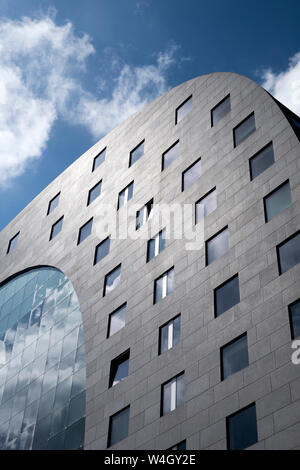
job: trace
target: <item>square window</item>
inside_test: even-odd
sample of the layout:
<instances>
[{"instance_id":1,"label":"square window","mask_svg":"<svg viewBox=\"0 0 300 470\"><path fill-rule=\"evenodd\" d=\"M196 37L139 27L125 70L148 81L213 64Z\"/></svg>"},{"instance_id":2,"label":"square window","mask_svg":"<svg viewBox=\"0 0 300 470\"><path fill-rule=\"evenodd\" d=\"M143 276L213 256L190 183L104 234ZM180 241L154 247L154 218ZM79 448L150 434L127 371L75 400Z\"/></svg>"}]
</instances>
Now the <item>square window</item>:
<instances>
[{"instance_id":1,"label":"square window","mask_svg":"<svg viewBox=\"0 0 300 470\"><path fill-rule=\"evenodd\" d=\"M196 202L195 207L195 220L196 224L202 219L207 216L214 211L217 207L217 195L216 188L214 188L199 200Z\"/></svg>"},{"instance_id":2,"label":"square window","mask_svg":"<svg viewBox=\"0 0 300 470\"><path fill-rule=\"evenodd\" d=\"M108 435L108 442L107 447L113 446L113 445L122 440L128 436L129 422L130 410L130 406L127 407L111 416L110 419Z\"/></svg>"},{"instance_id":3,"label":"square window","mask_svg":"<svg viewBox=\"0 0 300 470\"><path fill-rule=\"evenodd\" d=\"M108 330L107 337L109 337L113 335L113 334L117 332L125 326L125 325L126 303L125 303L113 312L110 314L108 324Z\"/></svg>"},{"instance_id":4,"label":"square window","mask_svg":"<svg viewBox=\"0 0 300 470\"><path fill-rule=\"evenodd\" d=\"M247 332L221 348L220 352L221 358L221 379L222 381L231 375L243 369L249 365L247 337Z\"/></svg>"},{"instance_id":5,"label":"square window","mask_svg":"<svg viewBox=\"0 0 300 470\"><path fill-rule=\"evenodd\" d=\"M272 219L282 211L291 205L292 201L291 200L291 193L290 188L289 181L287 181L274 190L268 195L264 197L264 201L265 221L268 222Z\"/></svg>"},{"instance_id":6,"label":"square window","mask_svg":"<svg viewBox=\"0 0 300 470\"><path fill-rule=\"evenodd\" d=\"M162 158L162 171L170 165L179 155L179 140L173 144L168 150L163 153Z\"/></svg>"},{"instance_id":7,"label":"square window","mask_svg":"<svg viewBox=\"0 0 300 470\"><path fill-rule=\"evenodd\" d=\"M259 175L269 167L275 162L274 157L274 153L273 146L272 142L266 146L249 159L250 173L250 179L252 180Z\"/></svg>"},{"instance_id":8,"label":"square window","mask_svg":"<svg viewBox=\"0 0 300 470\"><path fill-rule=\"evenodd\" d=\"M93 222L93 218L92 218L81 227L79 231L78 240L77 244L79 245L82 242L91 234Z\"/></svg>"},{"instance_id":9,"label":"square window","mask_svg":"<svg viewBox=\"0 0 300 470\"><path fill-rule=\"evenodd\" d=\"M120 283L121 268L121 264L115 268L105 276L104 285L103 296L107 295L109 293L115 289Z\"/></svg>"},{"instance_id":10,"label":"square window","mask_svg":"<svg viewBox=\"0 0 300 470\"><path fill-rule=\"evenodd\" d=\"M216 125L223 117L231 111L231 108L230 95L227 95L224 99L215 106L211 111L211 125L212 127Z\"/></svg>"},{"instance_id":11,"label":"square window","mask_svg":"<svg viewBox=\"0 0 300 470\"><path fill-rule=\"evenodd\" d=\"M229 234L228 227L226 227L221 231L219 232L210 239L206 241L206 266L210 264L217 259L225 254L229 249Z\"/></svg>"},{"instance_id":12,"label":"square window","mask_svg":"<svg viewBox=\"0 0 300 470\"><path fill-rule=\"evenodd\" d=\"M236 147L241 143L256 130L254 112L253 112L246 118L237 126L233 129L234 147Z\"/></svg>"},{"instance_id":13,"label":"square window","mask_svg":"<svg viewBox=\"0 0 300 470\"><path fill-rule=\"evenodd\" d=\"M118 202L118 210L127 204L129 200L131 200L133 196L133 188L134 182L131 182L130 184L119 193Z\"/></svg>"},{"instance_id":14,"label":"square window","mask_svg":"<svg viewBox=\"0 0 300 470\"><path fill-rule=\"evenodd\" d=\"M147 221L151 215L151 213L153 205L153 199L151 199L148 203L143 206L143 208L136 212L136 230L139 230Z\"/></svg>"},{"instance_id":15,"label":"square window","mask_svg":"<svg viewBox=\"0 0 300 470\"><path fill-rule=\"evenodd\" d=\"M101 243L96 246L94 260L94 265L98 263L100 261L109 253L110 249L110 237L108 237L101 242Z\"/></svg>"},{"instance_id":16,"label":"square window","mask_svg":"<svg viewBox=\"0 0 300 470\"><path fill-rule=\"evenodd\" d=\"M180 442L174 446L169 449L170 450L186 450L186 441L184 440Z\"/></svg>"},{"instance_id":17,"label":"square window","mask_svg":"<svg viewBox=\"0 0 300 470\"><path fill-rule=\"evenodd\" d=\"M179 343L181 334L181 316L179 315L174 318L162 326L159 330L159 355L170 349Z\"/></svg>"},{"instance_id":18,"label":"square window","mask_svg":"<svg viewBox=\"0 0 300 470\"><path fill-rule=\"evenodd\" d=\"M299 231L277 246L277 256L279 268L279 273L280 275L287 271L296 265L300 262L300 231Z\"/></svg>"},{"instance_id":19,"label":"square window","mask_svg":"<svg viewBox=\"0 0 300 470\"><path fill-rule=\"evenodd\" d=\"M101 194L102 180L101 180L89 191L87 205L89 205Z\"/></svg>"},{"instance_id":20,"label":"square window","mask_svg":"<svg viewBox=\"0 0 300 470\"><path fill-rule=\"evenodd\" d=\"M255 404L252 404L226 418L227 440L227 450L242 450L254 444L258 441L257 429L256 408Z\"/></svg>"},{"instance_id":21,"label":"square window","mask_svg":"<svg viewBox=\"0 0 300 470\"><path fill-rule=\"evenodd\" d=\"M175 115L175 124L178 124L192 109L192 95L186 99L176 110Z\"/></svg>"},{"instance_id":22,"label":"square window","mask_svg":"<svg viewBox=\"0 0 300 470\"><path fill-rule=\"evenodd\" d=\"M239 279L237 274L233 277L214 290L214 299L215 313L215 317L217 317L235 305L240 302L239 283Z\"/></svg>"},{"instance_id":23,"label":"square window","mask_svg":"<svg viewBox=\"0 0 300 470\"><path fill-rule=\"evenodd\" d=\"M186 189L196 181L201 175L201 160L200 158L195 162L187 169L182 173L182 192Z\"/></svg>"},{"instance_id":24,"label":"square window","mask_svg":"<svg viewBox=\"0 0 300 470\"><path fill-rule=\"evenodd\" d=\"M105 148L96 156L95 157L93 161L93 166L92 171L93 171L97 168L105 161L106 155L106 148Z\"/></svg>"},{"instance_id":25,"label":"square window","mask_svg":"<svg viewBox=\"0 0 300 470\"><path fill-rule=\"evenodd\" d=\"M58 205L59 204L60 192L55 196L55 197L51 199L48 205L48 209L47 214L48 216Z\"/></svg>"},{"instance_id":26,"label":"square window","mask_svg":"<svg viewBox=\"0 0 300 470\"><path fill-rule=\"evenodd\" d=\"M52 240L62 229L63 224L63 220L64 216L62 216L59 220L52 225L50 236L50 240Z\"/></svg>"},{"instance_id":27,"label":"square window","mask_svg":"<svg viewBox=\"0 0 300 470\"><path fill-rule=\"evenodd\" d=\"M162 416L174 410L179 406L183 405L184 401L184 372L178 375L164 384L162 386L161 414Z\"/></svg>"},{"instance_id":28,"label":"square window","mask_svg":"<svg viewBox=\"0 0 300 470\"><path fill-rule=\"evenodd\" d=\"M110 375L109 382L109 388L115 385L120 382L127 377L128 377L129 371L129 366L130 350L127 350L127 351L111 361Z\"/></svg>"},{"instance_id":29,"label":"square window","mask_svg":"<svg viewBox=\"0 0 300 470\"><path fill-rule=\"evenodd\" d=\"M174 268L172 268L169 270L157 279L155 280L154 285L154 304L164 298L174 290Z\"/></svg>"},{"instance_id":30,"label":"square window","mask_svg":"<svg viewBox=\"0 0 300 470\"><path fill-rule=\"evenodd\" d=\"M292 304L288 307L289 311L289 315L291 331L291 335L292 339L294 339L300 336L300 299L297 300L297 301Z\"/></svg>"},{"instance_id":31,"label":"square window","mask_svg":"<svg viewBox=\"0 0 300 470\"><path fill-rule=\"evenodd\" d=\"M7 252L7 254L13 250L16 246L18 241L19 233L21 232L18 232L9 242Z\"/></svg>"},{"instance_id":32,"label":"square window","mask_svg":"<svg viewBox=\"0 0 300 470\"><path fill-rule=\"evenodd\" d=\"M165 241L166 231L167 230L163 229L155 236L152 239L148 240L147 247L147 262L148 262L156 256L162 251L165 249Z\"/></svg>"},{"instance_id":33,"label":"square window","mask_svg":"<svg viewBox=\"0 0 300 470\"><path fill-rule=\"evenodd\" d=\"M129 164L129 168L130 167L138 160L144 155L144 142L145 142L144 140L130 152Z\"/></svg>"}]
</instances>

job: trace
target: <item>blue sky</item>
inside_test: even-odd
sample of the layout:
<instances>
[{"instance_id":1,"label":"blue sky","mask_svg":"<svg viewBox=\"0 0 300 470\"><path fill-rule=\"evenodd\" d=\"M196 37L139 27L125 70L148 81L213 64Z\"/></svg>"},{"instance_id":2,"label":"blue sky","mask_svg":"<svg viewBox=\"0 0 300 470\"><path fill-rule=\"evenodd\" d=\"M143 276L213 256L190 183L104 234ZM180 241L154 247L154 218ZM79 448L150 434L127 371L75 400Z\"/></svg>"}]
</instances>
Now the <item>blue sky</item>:
<instances>
[{"instance_id":1,"label":"blue sky","mask_svg":"<svg viewBox=\"0 0 300 470\"><path fill-rule=\"evenodd\" d=\"M72 162L104 135L133 113L169 89L196 76L217 71L230 71L246 75L261 84L295 112L300 115L300 4L298 0L117 0L0 0L0 231L45 187Z\"/></svg>"}]
</instances>

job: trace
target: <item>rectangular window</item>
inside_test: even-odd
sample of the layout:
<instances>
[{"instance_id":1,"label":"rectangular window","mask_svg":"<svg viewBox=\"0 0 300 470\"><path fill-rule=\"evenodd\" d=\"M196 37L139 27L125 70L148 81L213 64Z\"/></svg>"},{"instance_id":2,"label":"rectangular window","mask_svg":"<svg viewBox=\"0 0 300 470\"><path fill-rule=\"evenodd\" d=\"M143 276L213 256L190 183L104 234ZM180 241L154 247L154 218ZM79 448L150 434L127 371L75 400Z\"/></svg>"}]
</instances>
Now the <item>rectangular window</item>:
<instances>
[{"instance_id":1,"label":"rectangular window","mask_svg":"<svg viewBox=\"0 0 300 470\"><path fill-rule=\"evenodd\" d=\"M89 191L87 205L90 205L101 193L102 180L101 180Z\"/></svg>"},{"instance_id":2,"label":"rectangular window","mask_svg":"<svg viewBox=\"0 0 300 470\"><path fill-rule=\"evenodd\" d=\"M247 332L221 348L220 352L221 360L221 379L222 381L233 374L243 369L249 365L247 337Z\"/></svg>"},{"instance_id":3,"label":"rectangular window","mask_svg":"<svg viewBox=\"0 0 300 470\"><path fill-rule=\"evenodd\" d=\"M127 303L125 303L109 315L107 338L111 336L117 332L125 326L125 325L126 304Z\"/></svg>"},{"instance_id":4,"label":"rectangular window","mask_svg":"<svg viewBox=\"0 0 300 470\"><path fill-rule=\"evenodd\" d=\"M128 377L129 371L129 366L130 350L127 350L127 351L123 353L119 356L111 361L110 375L109 382L109 388L115 385L120 382L127 377Z\"/></svg>"},{"instance_id":5,"label":"rectangular window","mask_svg":"<svg viewBox=\"0 0 300 470\"><path fill-rule=\"evenodd\" d=\"M231 108L230 95L227 95L224 99L215 106L211 111L211 125L212 127L216 125L223 117L231 111Z\"/></svg>"},{"instance_id":6,"label":"rectangular window","mask_svg":"<svg viewBox=\"0 0 300 470\"><path fill-rule=\"evenodd\" d=\"M144 141L145 143L144 139L140 144L135 147L130 153L129 163L129 167L130 167L138 160L144 155Z\"/></svg>"},{"instance_id":7,"label":"rectangular window","mask_svg":"<svg viewBox=\"0 0 300 470\"><path fill-rule=\"evenodd\" d=\"M238 275L235 275L234 277L228 280L214 290L214 297L215 317L217 317L235 305L240 302L239 281Z\"/></svg>"},{"instance_id":8,"label":"rectangular window","mask_svg":"<svg viewBox=\"0 0 300 470\"><path fill-rule=\"evenodd\" d=\"M100 261L109 253L110 249L110 237L108 237L105 239L100 243L96 246L94 260L94 265L98 263Z\"/></svg>"},{"instance_id":9,"label":"rectangular window","mask_svg":"<svg viewBox=\"0 0 300 470\"><path fill-rule=\"evenodd\" d=\"M155 236L152 239L148 240L147 247L147 262L148 262L156 256L162 251L165 249L165 243L166 229L163 229Z\"/></svg>"},{"instance_id":10,"label":"rectangular window","mask_svg":"<svg viewBox=\"0 0 300 470\"><path fill-rule=\"evenodd\" d=\"M214 211L217 207L217 195L216 188L213 188L212 190L196 202L195 207L195 222L196 224L205 217L207 216Z\"/></svg>"},{"instance_id":11,"label":"rectangular window","mask_svg":"<svg viewBox=\"0 0 300 470\"><path fill-rule=\"evenodd\" d=\"M161 413L161 417L162 416L174 410L179 406L183 405L184 401L184 371L182 373L162 385Z\"/></svg>"},{"instance_id":12,"label":"rectangular window","mask_svg":"<svg viewBox=\"0 0 300 470\"><path fill-rule=\"evenodd\" d=\"M13 250L16 246L18 241L19 233L21 232L19 232L15 235L14 235L9 242L7 252L7 254Z\"/></svg>"},{"instance_id":13,"label":"rectangular window","mask_svg":"<svg viewBox=\"0 0 300 470\"><path fill-rule=\"evenodd\" d=\"M229 234L228 227L226 227L219 232L208 240L206 242L206 266L210 264L217 259L225 254L229 249Z\"/></svg>"},{"instance_id":14,"label":"rectangular window","mask_svg":"<svg viewBox=\"0 0 300 470\"><path fill-rule=\"evenodd\" d=\"M282 211L291 205L292 201L291 200L291 193L290 188L289 181L286 181L266 196L265 196L263 200L264 202L265 222L269 222L272 219Z\"/></svg>"},{"instance_id":15,"label":"rectangular window","mask_svg":"<svg viewBox=\"0 0 300 470\"><path fill-rule=\"evenodd\" d=\"M163 354L166 351L170 349L179 343L181 334L181 316L179 315L160 327L159 332L159 354Z\"/></svg>"},{"instance_id":16,"label":"rectangular window","mask_svg":"<svg viewBox=\"0 0 300 470\"><path fill-rule=\"evenodd\" d=\"M294 339L300 336L300 299L297 300L297 301L288 306L289 312L289 316L291 331L291 335L292 339Z\"/></svg>"},{"instance_id":17,"label":"rectangular window","mask_svg":"<svg viewBox=\"0 0 300 470\"><path fill-rule=\"evenodd\" d=\"M175 114L175 124L178 124L192 109L192 95L186 99L179 107L177 107Z\"/></svg>"},{"instance_id":18,"label":"rectangular window","mask_svg":"<svg viewBox=\"0 0 300 470\"><path fill-rule=\"evenodd\" d=\"M201 159L199 158L189 167L182 173L182 192L186 189L196 181L201 175Z\"/></svg>"},{"instance_id":19,"label":"rectangular window","mask_svg":"<svg viewBox=\"0 0 300 470\"><path fill-rule=\"evenodd\" d=\"M111 416L110 418L108 436L108 442L107 447L110 447L122 440L128 436L130 410L130 406L127 407Z\"/></svg>"},{"instance_id":20,"label":"rectangular window","mask_svg":"<svg viewBox=\"0 0 300 470\"><path fill-rule=\"evenodd\" d=\"M253 112L238 125L233 130L234 147L236 147L241 143L256 130L254 112Z\"/></svg>"},{"instance_id":21,"label":"rectangular window","mask_svg":"<svg viewBox=\"0 0 300 470\"><path fill-rule=\"evenodd\" d=\"M143 206L143 208L136 212L136 229L137 230L143 226L147 221L151 215L151 213L153 205L153 199L151 199L148 203Z\"/></svg>"},{"instance_id":22,"label":"rectangular window","mask_svg":"<svg viewBox=\"0 0 300 470\"><path fill-rule=\"evenodd\" d=\"M119 209L127 204L129 200L131 200L133 196L133 188L134 182L131 182L130 184L119 193L118 202L118 209Z\"/></svg>"},{"instance_id":23,"label":"rectangular window","mask_svg":"<svg viewBox=\"0 0 300 470\"><path fill-rule=\"evenodd\" d=\"M272 142L266 146L249 159L250 175L250 179L252 180L259 175L269 167L275 162L274 155L273 145Z\"/></svg>"},{"instance_id":24,"label":"rectangular window","mask_svg":"<svg viewBox=\"0 0 300 470\"><path fill-rule=\"evenodd\" d=\"M48 209L47 214L48 216L58 205L59 204L60 192L59 192L55 197L51 199L48 205Z\"/></svg>"},{"instance_id":25,"label":"rectangular window","mask_svg":"<svg viewBox=\"0 0 300 470\"><path fill-rule=\"evenodd\" d=\"M180 442L169 449L170 450L186 450L186 441L184 440Z\"/></svg>"},{"instance_id":26,"label":"rectangular window","mask_svg":"<svg viewBox=\"0 0 300 470\"><path fill-rule=\"evenodd\" d=\"M93 171L99 167L105 160L106 156L106 148L105 148L96 156L95 157L93 161L93 166L92 171Z\"/></svg>"},{"instance_id":27,"label":"rectangular window","mask_svg":"<svg viewBox=\"0 0 300 470\"><path fill-rule=\"evenodd\" d=\"M121 264L115 268L111 271L105 276L104 285L103 296L105 296L115 289L120 283L121 269Z\"/></svg>"},{"instance_id":28,"label":"rectangular window","mask_svg":"<svg viewBox=\"0 0 300 470\"><path fill-rule=\"evenodd\" d=\"M173 144L168 150L163 153L162 158L162 171L170 165L179 155L179 140Z\"/></svg>"},{"instance_id":29,"label":"rectangular window","mask_svg":"<svg viewBox=\"0 0 300 470\"><path fill-rule=\"evenodd\" d=\"M277 256L279 268L279 273L280 275L287 271L296 265L300 262L300 231L299 231L277 246Z\"/></svg>"},{"instance_id":30,"label":"rectangular window","mask_svg":"<svg viewBox=\"0 0 300 470\"><path fill-rule=\"evenodd\" d=\"M52 225L50 236L50 240L52 240L62 229L64 216L61 217L61 218Z\"/></svg>"},{"instance_id":31,"label":"rectangular window","mask_svg":"<svg viewBox=\"0 0 300 470\"><path fill-rule=\"evenodd\" d=\"M173 292L174 288L174 268L172 268L162 275L157 279L155 280L154 285L154 304L164 298L172 292Z\"/></svg>"},{"instance_id":32,"label":"rectangular window","mask_svg":"<svg viewBox=\"0 0 300 470\"><path fill-rule=\"evenodd\" d=\"M79 245L82 242L91 234L93 222L93 218L91 218L88 222L81 227L79 231L78 240L77 244Z\"/></svg>"},{"instance_id":33,"label":"rectangular window","mask_svg":"<svg viewBox=\"0 0 300 470\"><path fill-rule=\"evenodd\" d=\"M258 441L257 428L256 409L255 402L239 411L226 418L227 440L227 450L242 450L254 444Z\"/></svg>"}]
</instances>

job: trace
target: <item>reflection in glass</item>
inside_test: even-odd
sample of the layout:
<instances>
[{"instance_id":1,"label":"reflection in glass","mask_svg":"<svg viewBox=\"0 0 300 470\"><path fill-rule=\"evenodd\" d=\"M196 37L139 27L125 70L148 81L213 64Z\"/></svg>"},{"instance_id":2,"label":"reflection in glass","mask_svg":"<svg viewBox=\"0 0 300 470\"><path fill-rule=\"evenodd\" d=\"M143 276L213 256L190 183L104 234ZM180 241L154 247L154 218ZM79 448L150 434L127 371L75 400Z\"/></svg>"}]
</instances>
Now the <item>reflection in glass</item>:
<instances>
[{"instance_id":1,"label":"reflection in glass","mask_svg":"<svg viewBox=\"0 0 300 470\"><path fill-rule=\"evenodd\" d=\"M200 159L197 161L191 166L186 170L183 172L182 177L182 192L186 189L196 181L201 175L201 161Z\"/></svg>"},{"instance_id":2,"label":"reflection in glass","mask_svg":"<svg viewBox=\"0 0 300 470\"><path fill-rule=\"evenodd\" d=\"M176 110L175 124L178 124L192 109L192 96L191 96L181 104Z\"/></svg>"},{"instance_id":3,"label":"reflection in glass","mask_svg":"<svg viewBox=\"0 0 300 470\"><path fill-rule=\"evenodd\" d=\"M265 215L266 223L272 219L282 211L291 205L291 194L289 182L286 182L270 194L264 198Z\"/></svg>"},{"instance_id":4,"label":"reflection in glass","mask_svg":"<svg viewBox=\"0 0 300 470\"><path fill-rule=\"evenodd\" d=\"M219 287L214 291L215 297L215 315L216 317L220 315L224 312L232 307L236 304L240 302L239 285L239 279L237 274L235 277L229 280Z\"/></svg>"},{"instance_id":5,"label":"reflection in glass","mask_svg":"<svg viewBox=\"0 0 300 470\"><path fill-rule=\"evenodd\" d=\"M207 216L216 209L217 205L217 193L215 188L212 190L206 195L196 202L196 223L198 223L202 218Z\"/></svg>"},{"instance_id":6,"label":"reflection in glass","mask_svg":"<svg viewBox=\"0 0 300 470\"><path fill-rule=\"evenodd\" d=\"M53 268L40 268L31 270L16 277L0 288L0 444L0 449L67 449L82 448L84 443L85 389L85 358L82 321L77 298L72 286L64 274ZM77 409L75 413L75 402Z\"/></svg>"},{"instance_id":7,"label":"reflection in glass","mask_svg":"<svg viewBox=\"0 0 300 470\"><path fill-rule=\"evenodd\" d=\"M221 350L222 376L222 380L237 372L241 370L249 365L248 354L247 334L245 334L238 338L227 345L223 346Z\"/></svg>"},{"instance_id":8,"label":"reflection in glass","mask_svg":"<svg viewBox=\"0 0 300 470\"><path fill-rule=\"evenodd\" d=\"M242 450L256 443L258 439L257 432L256 409L255 403L245 408L231 416L227 418L227 433L228 449L233 450Z\"/></svg>"},{"instance_id":9,"label":"reflection in glass","mask_svg":"<svg viewBox=\"0 0 300 470\"><path fill-rule=\"evenodd\" d=\"M130 156L129 167L131 166L144 155L144 141L143 141L132 151L130 152Z\"/></svg>"},{"instance_id":10,"label":"reflection in glass","mask_svg":"<svg viewBox=\"0 0 300 470\"><path fill-rule=\"evenodd\" d=\"M126 304L124 304L124 305L120 307L110 315L109 319L108 336L108 337L112 335L121 329L125 326L125 322Z\"/></svg>"},{"instance_id":11,"label":"reflection in glass","mask_svg":"<svg viewBox=\"0 0 300 470\"><path fill-rule=\"evenodd\" d=\"M162 159L162 171L172 163L179 155L179 141L178 141L163 154Z\"/></svg>"},{"instance_id":12,"label":"reflection in glass","mask_svg":"<svg viewBox=\"0 0 300 470\"><path fill-rule=\"evenodd\" d=\"M181 318L179 314L178 316L171 320L160 328L160 339L159 354L163 353L177 344L180 340L180 328Z\"/></svg>"},{"instance_id":13,"label":"reflection in glass","mask_svg":"<svg viewBox=\"0 0 300 470\"><path fill-rule=\"evenodd\" d=\"M85 240L91 233L92 229L93 219L90 219L87 223L80 228L78 240L78 244L79 244Z\"/></svg>"},{"instance_id":14,"label":"reflection in glass","mask_svg":"<svg viewBox=\"0 0 300 470\"><path fill-rule=\"evenodd\" d=\"M264 171L274 163L274 153L273 146L272 142L269 144L261 150L249 160L250 166L250 172L251 180L252 180Z\"/></svg>"},{"instance_id":15,"label":"reflection in glass","mask_svg":"<svg viewBox=\"0 0 300 470\"><path fill-rule=\"evenodd\" d=\"M278 246L279 270L280 275L293 267L300 262L300 231L294 235L282 244Z\"/></svg>"},{"instance_id":16,"label":"reflection in glass","mask_svg":"<svg viewBox=\"0 0 300 470\"><path fill-rule=\"evenodd\" d=\"M220 103L213 108L211 112L211 123L212 127L218 123L224 116L230 112L231 108L230 95L227 96L227 97L223 99Z\"/></svg>"},{"instance_id":17,"label":"reflection in glass","mask_svg":"<svg viewBox=\"0 0 300 470\"><path fill-rule=\"evenodd\" d=\"M300 336L300 300L298 300L298 301L289 306L290 322L292 339L296 339L295 338Z\"/></svg>"},{"instance_id":18,"label":"reflection in glass","mask_svg":"<svg viewBox=\"0 0 300 470\"><path fill-rule=\"evenodd\" d=\"M103 296L107 295L109 293L113 290L119 285L120 281L121 269L121 265L119 265L113 270L105 276L104 287L104 291Z\"/></svg>"},{"instance_id":19,"label":"reflection in glass","mask_svg":"<svg viewBox=\"0 0 300 470\"><path fill-rule=\"evenodd\" d=\"M176 377L175 377L166 383L162 386L162 397L163 401L162 406L162 415L164 415L180 406L184 403L184 373L182 373Z\"/></svg>"},{"instance_id":20,"label":"reflection in glass","mask_svg":"<svg viewBox=\"0 0 300 470\"><path fill-rule=\"evenodd\" d=\"M250 135L256 130L254 113L253 113L249 116L243 121L233 130L234 136L234 145L235 147L239 145L241 143Z\"/></svg>"},{"instance_id":21,"label":"reflection in glass","mask_svg":"<svg viewBox=\"0 0 300 470\"><path fill-rule=\"evenodd\" d=\"M93 171L97 168L104 162L106 155L106 148L103 150L94 158L93 163L93 167L92 171Z\"/></svg>"},{"instance_id":22,"label":"reflection in glass","mask_svg":"<svg viewBox=\"0 0 300 470\"><path fill-rule=\"evenodd\" d=\"M208 265L226 253L229 249L229 233L228 228L226 228L206 242L206 264Z\"/></svg>"},{"instance_id":23,"label":"reflection in glass","mask_svg":"<svg viewBox=\"0 0 300 470\"><path fill-rule=\"evenodd\" d=\"M108 447L109 447L115 444L128 436L129 420L129 416L130 408L129 406L110 417L110 421L108 441Z\"/></svg>"},{"instance_id":24,"label":"reflection in glass","mask_svg":"<svg viewBox=\"0 0 300 470\"><path fill-rule=\"evenodd\" d=\"M100 196L101 192L102 184L102 180L98 182L89 192L87 205L90 205L96 198Z\"/></svg>"}]
</instances>

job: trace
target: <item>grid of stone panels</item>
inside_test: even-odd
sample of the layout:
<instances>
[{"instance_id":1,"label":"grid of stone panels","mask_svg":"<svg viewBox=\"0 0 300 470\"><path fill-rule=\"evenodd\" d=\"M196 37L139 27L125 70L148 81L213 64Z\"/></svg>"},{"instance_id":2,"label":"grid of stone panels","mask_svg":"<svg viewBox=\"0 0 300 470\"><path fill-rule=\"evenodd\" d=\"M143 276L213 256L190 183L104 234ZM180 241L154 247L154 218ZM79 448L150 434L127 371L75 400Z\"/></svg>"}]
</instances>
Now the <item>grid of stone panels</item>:
<instances>
[{"instance_id":1,"label":"grid of stone panels","mask_svg":"<svg viewBox=\"0 0 300 470\"><path fill-rule=\"evenodd\" d=\"M83 447L85 422L85 354L81 314L77 297L69 280L58 269L48 268L39 268L19 275L0 288L0 449L78 449Z\"/></svg>"}]
</instances>

